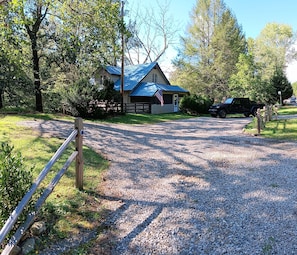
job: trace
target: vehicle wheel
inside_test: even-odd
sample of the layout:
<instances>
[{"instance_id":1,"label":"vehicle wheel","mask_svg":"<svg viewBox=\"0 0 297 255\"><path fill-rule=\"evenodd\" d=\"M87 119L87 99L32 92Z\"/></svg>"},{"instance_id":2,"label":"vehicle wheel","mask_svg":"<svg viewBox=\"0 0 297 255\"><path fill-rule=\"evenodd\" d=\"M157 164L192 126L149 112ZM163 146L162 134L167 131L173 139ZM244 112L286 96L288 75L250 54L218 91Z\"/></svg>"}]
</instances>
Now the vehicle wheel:
<instances>
[{"instance_id":1,"label":"vehicle wheel","mask_svg":"<svg viewBox=\"0 0 297 255\"><path fill-rule=\"evenodd\" d=\"M226 118L226 111L224 110L220 110L219 113L219 117L222 118Z\"/></svg>"},{"instance_id":2,"label":"vehicle wheel","mask_svg":"<svg viewBox=\"0 0 297 255\"><path fill-rule=\"evenodd\" d=\"M252 114L255 118L257 114L257 108L256 108L252 110Z\"/></svg>"},{"instance_id":3,"label":"vehicle wheel","mask_svg":"<svg viewBox=\"0 0 297 255\"><path fill-rule=\"evenodd\" d=\"M212 117L216 118L217 116L217 114L211 114L211 118Z\"/></svg>"}]
</instances>

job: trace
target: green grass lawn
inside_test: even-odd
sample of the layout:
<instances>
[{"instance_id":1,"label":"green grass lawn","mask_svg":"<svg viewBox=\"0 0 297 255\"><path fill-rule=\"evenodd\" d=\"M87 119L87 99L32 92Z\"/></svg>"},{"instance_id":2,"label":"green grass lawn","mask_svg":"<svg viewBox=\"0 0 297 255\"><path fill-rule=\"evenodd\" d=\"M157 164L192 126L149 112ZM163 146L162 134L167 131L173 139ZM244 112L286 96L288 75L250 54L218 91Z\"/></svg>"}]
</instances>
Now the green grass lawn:
<instances>
[{"instance_id":1,"label":"green grass lawn","mask_svg":"<svg viewBox=\"0 0 297 255\"><path fill-rule=\"evenodd\" d=\"M263 137L275 139L288 140L297 140L297 119L280 119L276 120L273 120L269 122L265 123L265 127L261 131L261 136ZM285 106L278 110L278 115L288 115L297 114L297 107L287 106ZM245 130L248 133L253 134L257 134L257 123L255 117L252 122L248 125L247 126Z\"/></svg>"},{"instance_id":2,"label":"green grass lawn","mask_svg":"<svg viewBox=\"0 0 297 255\"><path fill-rule=\"evenodd\" d=\"M75 167L73 163L62 178L60 182L56 187L53 193L49 196L38 217L38 219L46 221L48 230L42 244L46 246L46 242L52 242L58 238L66 237L78 233L79 229L83 228L92 229L96 228L104 214L104 207L100 212L100 203L96 197L99 195L99 190L102 179L102 175L109 165L108 161L88 147L83 147L84 161L84 191L78 191L75 187ZM36 132L30 128L17 125L19 121L30 119L35 119L30 116L8 115L0 115L0 142L7 142L14 147L14 152L20 152L24 159L24 164L29 170L33 165L33 175L35 179L39 174L49 160L64 141L65 140L54 138L42 137ZM65 153L54 166L46 179L42 184L43 187L47 187L48 183L60 169L74 149L74 144L72 143ZM53 117L37 116L33 117L50 119Z\"/></svg>"},{"instance_id":3,"label":"green grass lawn","mask_svg":"<svg viewBox=\"0 0 297 255\"><path fill-rule=\"evenodd\" d=\"M283 115L288 115L297 114L297 107L295 106L283 106L278 110L278 114Z\"/></svg>"}]
</instances>

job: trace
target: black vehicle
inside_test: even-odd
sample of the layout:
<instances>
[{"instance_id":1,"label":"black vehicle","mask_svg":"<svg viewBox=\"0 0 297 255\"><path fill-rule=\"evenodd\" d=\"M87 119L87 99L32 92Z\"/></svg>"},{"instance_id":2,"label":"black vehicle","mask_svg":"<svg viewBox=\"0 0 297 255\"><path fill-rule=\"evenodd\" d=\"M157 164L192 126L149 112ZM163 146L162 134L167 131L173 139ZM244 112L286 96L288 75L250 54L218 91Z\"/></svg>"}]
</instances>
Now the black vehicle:
<instances>
[{"instance_id":1,"label":"black vehicle","mask_svg":"<svg viewBox=\"0 0 297 255\"><path fill-rule=\"evenodd\" d=\"M222 118L225 118L227 114L237 114L241 113L245 116L247 117L251 115L255 116L258 108L263 108L265 104L258 104L254 102L249 100L249 98L229 98L223 103L213 105L209 108L209 112L213 118L218 116Z\"/></svg>"}]
</instances>

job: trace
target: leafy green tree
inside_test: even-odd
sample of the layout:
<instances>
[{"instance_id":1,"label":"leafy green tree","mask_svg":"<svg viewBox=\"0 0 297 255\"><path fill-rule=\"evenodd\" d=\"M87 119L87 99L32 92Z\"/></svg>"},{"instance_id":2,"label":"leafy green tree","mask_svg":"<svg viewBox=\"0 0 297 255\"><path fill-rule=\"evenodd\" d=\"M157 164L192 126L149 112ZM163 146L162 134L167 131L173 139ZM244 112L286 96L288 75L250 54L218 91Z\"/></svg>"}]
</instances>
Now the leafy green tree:
<instances>
[{"instance_id":1,"label":"leafy green tree","mask_svg":"<svg viewBox=\"0 0 297 255\"><path fill-rule=\"evenodd\" d=\"M297 82L293 82L295 83L292 83L293 93L296 97L297 93Z\"/></svg>"},{"instance_id":2,"label":"leafy green tree","mask_svg":"<svg viewBox=\"0 0 297 255\"><path fill-rule=\"evenodd\" d=\"M120 92L115 90L114 87L114 82L113 82L109 80L105 80L103 84L103 89L99 91L99 95L98 100L101 100L109 102L120 102L121 100L121 96Z\"/></svg>"},{"instance_id":3,"label":"leafy green tree","mask_svg":"<svg viewBox=\"0 0 297 255\"><path fill-rule=\"evenodd\" d=\"M231 76L229 82L230 91L230 95L234 97L247 97L254 101L263 102L269 102L271 98L271 95L273 92L269 83L262 80L261 73L259 72L259 68L255 62L253 54L247 53L245 54L240 54L238 62L236 65L237 70L236 73Z\"/></svg>"},{"instance_id":4,"label":"leafy green tree","mask_svg":"<svg viewBox=\"0 0 297 255\"><path fill-rule=\"evenodd\" d=\"M47 20L48 13L50 8L53 4L54 0L29 0L25 1L7 1L7 2L2 9L1 14L2 18L6 13L5 24L9 29L11 33L10 38L14 37L22 48L22 57L24 64L25 62L24 68L31 68L32 72L31 78L34 85L32 89L35 95L35 110L42 112L43 110L42 89L40 71L40 60L42 53L43 46L40 42L48 40L41 40L41 38L47 37L44 27ZM31 60L30 63L23 60L27 58ZM25 65L29 63L29 66Z\"/></svg>"},{"instance_id":5,"label":"leafy green tree","mask_svg":"<svg viewBox=\"0 0 297 255\"><path fill-rule=\"evenodd\" d=\"M94 77L97 70L101 67L107 65L115 65L121 57L120 32L124 25L120 17L120 5L119 1L102 0L82 1L64 0L53 22L55 25L54 48L47 57L46 64L48 68L49 77L55 77L55 81L49 80L49 86L54 93L53 95L58 95L70 90L72 86L76 87L78 83L83 80L86 85Z\"/></svg>"},{"instance_id":6,"label":"leafy green tree","mask_svg":"<svg viewBox=\"0 0 297 255\"><path fill-rule=\"evenodd\" d=\"M213 74L215 83L214 82L213 91L215 91L216 97L220 96L221 97L227 96L229 93L229 81L230 75L236 72L236 64L240 55L245 51L246 47L246 43L245 38L240 26L237 23L236 19L229 9L226 9L222 16L222 20L215 28L214 34L211 43L211 45L214 50Z\"/></svg>"},{"instance_id":7,"label":"leafy green tree","mask_svg":"<svg viewBox=\"0 0 297 255\"><path fill-rule=\"evenodd\" d=\"M293 57L295 52L292 50L292 46L295 40L293 31L291 26L283 24L272 23L268 23L261 32L259 36L256 38L254 47L253 52L256 61L260 66L262 74L263 79L270 80L273 76L276 69L282 69L284 70L287 64Z\"/></svg>"},{"instance_id":8,"label":"leafy green tree","mask_svg":"<svg viewBox=\"0 0 297 255\"><path fill-rule=\"evenodd\" d=\"M281 102L283 105L283 100L287 99L293 95L293 89L291 84L288 80L283 70L279 68L275 70L274 74L271 79L271 85L273 88L273 92L271 101L274 103L277 102L279 97L278 93L280 90L282 98L282 102Z\"/></svg>"},{"instance_id":9,"label":"leafy green tree","mask_svg":"<svg viewBox=\"0 0 297 255\"><path fill-rule=\"evenodd\" d=\"M19 58L22 62L22 66L23 74L28 74L30 69L34 71L29 76L33 84L31 92L34 91L35 97L35 109L38 111L43 111L43 105L46 100L46 109L59 109L57 104L60 100L55 100L55 104L51 106L54 98L58 98L61 91L82 79L90 79L98 68L108 64L115 64L120 57L120 32L124 25L120 17L120 1L100 0L83 1L73 0L58 1L56 0L28 0L26 1L8 1L0 8L0 19L1 36L3 36L3 41L11 40L13 46L9 51L9 56L13 56L15 51L19 51Z\"/></svg>"},{"instance_id":10,"label":"leafy green tree","mask_svg":"<svg viewBox=\"0 0 297 255\"><path fill-rule=\"evenodd\" d=\"M88 117L90 118L94 113L94 112L91 108L92 103L95 102L98 97L99 94L97 89L89 83L89 81L85 79L80 79L80 80L70 86L65 90L64 97L65 101L64 101L66 106L71 112L74 116Z\"/></svg>"},{"instance_id":11,"label":"leafy green tree","mask_svg":"<svg viewBox=\"0 0 297 255\"><path fill-rule=\"evenodd\" d=\"M236 72L235 64L238 60L239 54L245 52L246 48L245 43L245 39L240 26L238 25L235 17L229 9L227 8L222 0L198 0L196 5L193 10L192 15L192 23L189 28L187 37L182 38L183 48L175 63L177 70L174 76L178 82L192 93L207 95L214 99L220 99L228 94L228 82L231 75Z\"/></svg>"},{"instance_id":12,"label":"leafy green tree","mask_svg":"<svg viewBox=\"0 0 297 255\"><path fill-rule=\"evenodd\" d=\"M23 105L30 105L30 100L26 99L30 97L31 92L30 87L31 83L29 78L27 76L22 70L20 61L15 56L9 55L9 52L7 50L7 44L0 40L0 45L5 46L0 48L0 108L3 108L5 106L17 106L19 107Z\"/></svg>"}]
</instances>

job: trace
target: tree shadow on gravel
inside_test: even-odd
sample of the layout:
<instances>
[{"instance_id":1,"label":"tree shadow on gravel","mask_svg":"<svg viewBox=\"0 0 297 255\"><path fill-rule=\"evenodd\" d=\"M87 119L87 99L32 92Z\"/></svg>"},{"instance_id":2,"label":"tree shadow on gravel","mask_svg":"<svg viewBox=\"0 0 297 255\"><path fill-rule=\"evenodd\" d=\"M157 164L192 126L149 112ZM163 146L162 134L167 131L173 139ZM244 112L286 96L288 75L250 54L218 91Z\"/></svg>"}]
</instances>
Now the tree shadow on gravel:
<instances>
[{"instance_id":1,"label":"tree shadow on gravel","mask_svg":"<svg viewBox=\"0 0 297 255\"><path fill-rule=\"evenodd\" d=\"M225 254L285 254L297 252L297 243L295 239L297 226L297 193L294 182L297 178L297 157L293 150L297 143L281 143L254 137L246 136L241 133L242 126L246 123L245 119L220 120L201 118L160 124L131 126L123 125L107 125L85 124L84 143L106 156L112 162L101 198L110 201L121 201L122 205L115 209L106 220L110 233L108 254ZM59 124L54 128L59 132ZM90 254L94 254L90 248Z\"/></svg>"}]
</instances>

